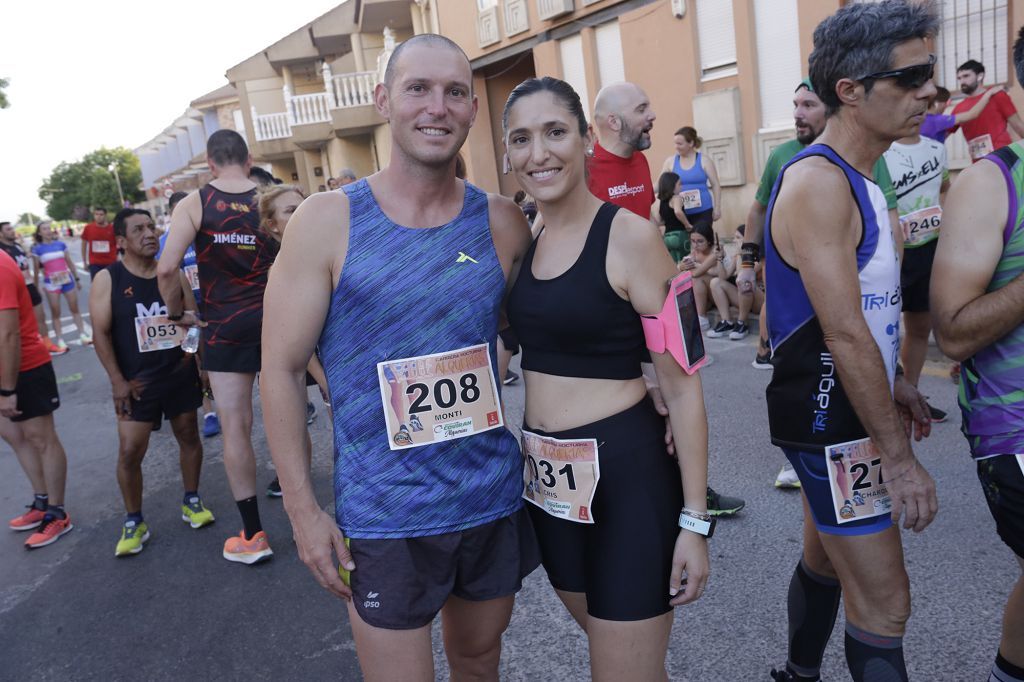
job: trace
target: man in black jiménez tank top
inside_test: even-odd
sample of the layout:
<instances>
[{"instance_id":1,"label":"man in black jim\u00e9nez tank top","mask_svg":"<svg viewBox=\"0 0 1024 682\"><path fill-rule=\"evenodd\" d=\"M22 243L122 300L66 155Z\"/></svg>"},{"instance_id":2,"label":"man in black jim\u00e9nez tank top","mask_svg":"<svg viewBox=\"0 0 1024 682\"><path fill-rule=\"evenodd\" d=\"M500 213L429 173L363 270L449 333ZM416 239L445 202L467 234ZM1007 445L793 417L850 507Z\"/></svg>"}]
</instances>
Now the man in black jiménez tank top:
<instances>
[{"instance_id":1,"label":"man in black jim\u00e9nez tank top","mask_svg":"<svg viewBox=\"0 0 1024 682\"><path fill-rule=\"evenodd\" d=\"M193 323L192 313L186 312L179 282L179 265L189 245L194 241L202 295L202 313L207 326L202 331L202 362L217 402L224 441L224 462L230 486L242 520L243 531L226 539L222 556L229 561L251 564L270 558L273 554L262 528L256 495L256 466L251 434L253 416L252 389L260 364L260 340L262 328L263 299L270 263L267 235L259 229L257 186L249 177L252 160L244 140L236 131L224 129L212 134L207 143L207 162L215 179L181 201L174 212L164 250L157 267L158 280L172 323L185 326Z\"/></svg>"},{"instance_id":2,"label":"man in black jim\u00e9nez tank top","mask_svg":"<svg viewBox=\"0 0 1024 682\"><path fill-rule=\"evenodd\" d=\"M180 347L185 331L167 320L167 312L157 284L155 256L159 247L155 224L147 210L123 209L114 217L114 235L125 258L98 272L92 284L89 307L94 329L94 346L100 361L110 378L119 439L117 474L126 509L126 516L114 556L124 556L141 552L150 532L142 513L142 461L147 451L151 432L160 428L162 418L168 418L179 447L184 493L181 510L183 519L194 529L212 523L215 517L203 505L197 491L203 454L198 431L197 410L202 400L198 369L193 355L184 353ZM194 308L192 294L185 275L179 272L179 285Z\"/></svg>"}]
</instances>

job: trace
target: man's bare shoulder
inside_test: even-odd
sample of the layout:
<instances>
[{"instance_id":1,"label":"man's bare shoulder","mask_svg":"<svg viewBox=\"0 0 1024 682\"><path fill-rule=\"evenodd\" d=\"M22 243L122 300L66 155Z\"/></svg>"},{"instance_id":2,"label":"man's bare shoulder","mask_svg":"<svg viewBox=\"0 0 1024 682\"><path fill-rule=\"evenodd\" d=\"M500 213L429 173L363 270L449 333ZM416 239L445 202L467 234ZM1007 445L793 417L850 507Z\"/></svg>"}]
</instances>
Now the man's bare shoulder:
<instances>
[{"instance_id":1,"label":"man's bare shoulder","mask_svg":"<svg viewBox=\"0 0 1024 682\"><path fill-rule=\"evenodd\" d=\"M307 197L300 205L293 218L302 224L327 229L342 226L347 228L349 224L349 209L350 203L346 193L338 191L320 192Z\"/></svg>"},{"instance_id":2,"label":"man's bare shoulder","mask_svg":"<svg viewBox=\"0 0 1024 682\"><path fill-rule=\"evenodd\" d=\"M983 159L961 171L949 190L944 207L943 230L951 232L959 230L972 233L980 229L990 229L994 232L1001 232L1005 225L1009 203L1006 181L1001 168L994 162Z\"/></svg>"},{"instance_id":3,"label":"man's bare shoulder","mask_svg":"<svg viewBox=\"0 0 1024 682\"><path fill-rule=\"evenodd\" d=\"M983 189L990 192L996 188L1005 189L1006 185L1002 170L996 163L985 158L961 170L953 185L973 190L978 189Z\"/></svg>"},{"instance_id":4,"label":"man's bare shoulder","mask_svg":"<svg viewBox=\"0 0 1024 682\"><path fill-rule=\"evenodd\" d=\"M781 208L798 210L802 212L810 211L829 210L833 213L851 200L849 181L839 167L824 158L812 156L801 160L785 169L779 180L780 184L775 207L776 211Z\"/></svg>"}]
</instances>

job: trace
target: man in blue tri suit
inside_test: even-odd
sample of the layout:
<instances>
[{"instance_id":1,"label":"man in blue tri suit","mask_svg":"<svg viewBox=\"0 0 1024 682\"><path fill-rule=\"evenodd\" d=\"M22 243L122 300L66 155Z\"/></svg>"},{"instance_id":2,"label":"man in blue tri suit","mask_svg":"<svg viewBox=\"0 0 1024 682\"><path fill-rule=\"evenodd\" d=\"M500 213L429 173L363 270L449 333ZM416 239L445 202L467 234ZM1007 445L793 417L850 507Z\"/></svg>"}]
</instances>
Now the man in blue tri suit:
<instances>
[{"instance_id":1,"label":"man in blue tri suit","mask_svg":"<svg viewBox=\"0 0 1024 682\"><path fill-rule=\"evenodd\" d=\"M922 531L937 512L934 482L914 456L907 433L912 421L918 439L929 431L926 401L909 382L898 376L900 295L900 264L883 192L873 180L872 168L893 141L916 132L936 91L932 79L935 59L925 43L939 28L933 5L890 0L877 4L848 4L816 27L809 69L814 89L826 106L827 126L816 142L797 154L780 172L767 208L765 272L773 293L768 299L768 322L774 369L767 397L772 442L781 447L800 477L805 504L803 553L789 587L789 656L784 671L771 671L775 680L819 680L822 657L835 622L841 591L845 591L846 659L854 682L896 682L907 679L902 640L910 613L909 579L904 567L898 521L904 515L904 528Z\"/></svg>"},{"instance_id":2,"label":"man in blue tri suit","mask_svg":"<svg viewBox=\"0 0 1024 682\"><path fill-rule=\"evenodd\" d=\"M521 501L523 461L517 442L501 421L496 350L499 317L507 283L529 246L530 232L521 210L507 198L487 194L456 177L456 158L478 111L469 60L455 42L427 33L404 41L390 58L383 83L375 88L375 108L389 123L393 150L386 169L333 192L312 195L296 210L266 291L261 389L268 440L301 559L321 585L346 601L362 672L367 679L433 679L430 622L442 611L445 647L453 679L497 679L501 642L522 578L539 564L539 553ZM335 469L335 518L323 513L313 493L309 461L293 444L304 439L305 367L318 345L334 407Z\"/></svg>"}]
</instances>

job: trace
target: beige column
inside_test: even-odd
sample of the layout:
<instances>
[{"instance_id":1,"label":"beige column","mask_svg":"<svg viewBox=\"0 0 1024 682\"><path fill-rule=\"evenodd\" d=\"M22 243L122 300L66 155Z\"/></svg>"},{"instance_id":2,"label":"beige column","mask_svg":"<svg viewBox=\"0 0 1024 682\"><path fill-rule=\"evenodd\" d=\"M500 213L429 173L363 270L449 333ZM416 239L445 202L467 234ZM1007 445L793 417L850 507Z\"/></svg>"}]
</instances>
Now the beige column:
<instances>
[{"instance_id":1,"label":"beige column","mask_svg":"<svg viewBox=\"0 0 1024 682\"><path fill-rule=\"evenodd\" d=\"M353 55L355 63L355 68L357 72L361 72L366 71L365 58L363 44L362 35L358 33L353 33L351 36L351 40Z\"/></svg>"}]
</instances>

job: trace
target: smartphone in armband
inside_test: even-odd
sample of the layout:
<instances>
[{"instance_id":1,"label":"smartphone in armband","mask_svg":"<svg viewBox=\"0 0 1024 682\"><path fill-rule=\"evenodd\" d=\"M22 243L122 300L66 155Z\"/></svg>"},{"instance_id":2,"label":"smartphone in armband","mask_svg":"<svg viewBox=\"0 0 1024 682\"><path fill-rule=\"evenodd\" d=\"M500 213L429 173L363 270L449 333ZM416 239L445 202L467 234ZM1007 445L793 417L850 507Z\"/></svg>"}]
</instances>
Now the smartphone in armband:
<instances>
[{"instance_id":1,"label":"smartphone in armband","mask_svg":"<svg viewBox=\"0 0 1024 682\"><path fill-rule=\"evenodd\" d=\"M686 357L686 367L695 367L705 358L706 353L693 290L692 279L688 277L676 277L672 282L672 289L675 300L675 308L682 335L682 344Z\"/></svg>"}]
</instances>

